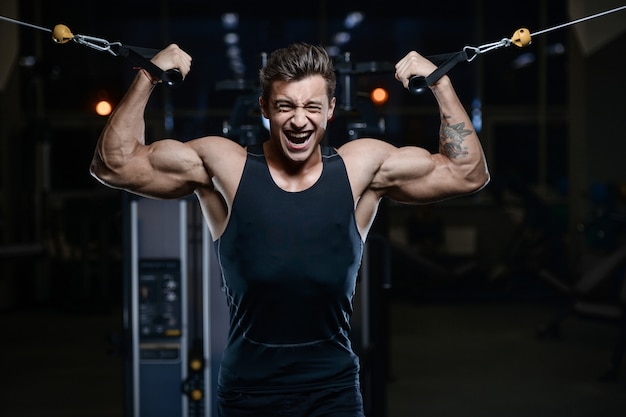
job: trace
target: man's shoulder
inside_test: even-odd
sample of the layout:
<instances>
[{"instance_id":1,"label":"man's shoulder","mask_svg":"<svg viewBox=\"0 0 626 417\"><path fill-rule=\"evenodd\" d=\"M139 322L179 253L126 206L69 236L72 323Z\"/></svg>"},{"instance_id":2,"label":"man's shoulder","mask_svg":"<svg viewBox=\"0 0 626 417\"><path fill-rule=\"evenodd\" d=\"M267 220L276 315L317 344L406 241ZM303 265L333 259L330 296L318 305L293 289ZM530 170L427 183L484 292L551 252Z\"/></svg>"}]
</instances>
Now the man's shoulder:
<instances>
[{"instance_id":1,"label":"man's shoulder","mask_svg":"<svg viewBox=\"0 0 626 417\"><path fill-rule=\"evenodd\" d=\"M393 145L378 139L372 138L361 138L349 141L337 148L337 153L348 163L354 160L362 162L369 161L367 160L375 161L379 160L381 156L388 152Z\"/></svg>"},{"instance_id":2,"label":"man's shoulder","mask_svg":"<svg viewBox=\"0 0 626 417\"><path fill-rule=\"evenodd\" d=\"M195 149L199 155L223 158L234 157L245 157L246 153L246 148L235 141L222 136L206 136L186 142Z\"/></svg>"}]
</instances>

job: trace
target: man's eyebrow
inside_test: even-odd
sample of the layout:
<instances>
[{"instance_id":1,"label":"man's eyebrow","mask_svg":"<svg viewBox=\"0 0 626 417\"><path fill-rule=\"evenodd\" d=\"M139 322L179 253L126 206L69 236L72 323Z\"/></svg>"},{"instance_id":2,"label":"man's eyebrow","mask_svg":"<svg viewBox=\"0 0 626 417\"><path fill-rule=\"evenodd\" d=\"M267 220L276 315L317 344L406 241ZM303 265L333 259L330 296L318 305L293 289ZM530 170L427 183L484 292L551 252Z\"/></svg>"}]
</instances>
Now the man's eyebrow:
<instances>
[{"instance_id":1,"label":"man's eyebrow","mask_svg":"<svg viewBox=\"0 0 626 417\"><path fill-rule=\"evenodd\" d=\"M293 100L286 98L280 98L278 99L274 99L273 102L274 105L284 104L288 104L293 105L295 104ZM322 105L322 101L320 100L313 99L304 103L304 106L315 105Z\"/></svg>"}]
</instances>

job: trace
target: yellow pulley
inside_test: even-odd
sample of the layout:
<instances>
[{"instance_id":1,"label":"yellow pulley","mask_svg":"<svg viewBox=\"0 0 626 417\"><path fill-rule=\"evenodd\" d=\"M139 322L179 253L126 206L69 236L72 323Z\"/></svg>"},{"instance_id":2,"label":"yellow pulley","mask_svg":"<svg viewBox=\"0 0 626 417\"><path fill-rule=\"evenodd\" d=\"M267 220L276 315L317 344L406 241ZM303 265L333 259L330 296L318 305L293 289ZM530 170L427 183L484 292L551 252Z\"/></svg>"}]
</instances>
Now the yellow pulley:
<instances>
[{"instance_id":1,"label":"yellow pulley","mask_svg":"<svg viewBox=\"0 0 626 417\"><path fill-rule=\"evenodd\" d=\"M70 30L66 25L61 24L57 24L54 28L52 32L52 38L56 43L63 44L71 40L74 36Z\"/></svg>"},{"instance_id":2,"label":"yellow pulley","mask_svg":"<svg viewBox=\"0 0 626 417\"><path fill-rule=\"evenodd\" d=\"M511 38L511 42L515 45L519 47L525 47L531 44L532 40L531 38L531 34L529 30L525 28L521 28L516 31Z\"/></svg>"}]
</instances>

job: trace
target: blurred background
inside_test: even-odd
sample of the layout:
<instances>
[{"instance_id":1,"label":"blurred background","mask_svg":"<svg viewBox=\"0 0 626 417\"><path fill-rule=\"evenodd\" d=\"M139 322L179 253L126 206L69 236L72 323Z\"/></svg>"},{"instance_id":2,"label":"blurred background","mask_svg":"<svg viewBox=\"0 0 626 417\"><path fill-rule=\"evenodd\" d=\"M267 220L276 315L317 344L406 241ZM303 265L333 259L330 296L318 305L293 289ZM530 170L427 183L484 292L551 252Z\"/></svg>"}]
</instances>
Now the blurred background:
<instances>
[{"instance_id":1,"label":"blurred background","mask_svg":"<svg viewBox=\"0 0 626 417\"><path fill-rule=\"evenodd\" d=\"M523 27L535 32L620 6L619 0L530 0L521 5L492 0L419 2L401 5L377 0L333 2L324 0L303 3L278 1L114 0L105 3L84 1L1 0L0 15L35 25L38 29L0 20L0 322L3 330L0 411L5 416L128 416L128 354L125 343L128 284L125 269L128 226L124 218L129 196L99 184L87 173L93 150L106 118L95 110L101 100L116 106L136 72L126 59L73 42L56 44L48 30L63 23L74 33L156 50L175 42L193 56L192 72L179 87L157 87L146 112L149 138L174 137L182 141L213 134L225 135L244 145L266 138L258 109L256 77L265 54L296 40L325 45L337 63L339 109L326 138L333 146L363 136L379 137L397 145L417 145L436 152L439 118L432 94L410 94L394 79L393 65L412 49L429 56L497 42ZM626 409L621 361L626 345L625 290L626 170L623 154L626 84L624 80L626 10L533 37L528 48L512 46L491 51L454 67L448 74L480 135L493 179L481 193L425 206L405 206L384 200L371 237L384 249L369 255L384 264L384 276L373 276L377 347L365 366L382 366L384 376L368 395L378 405L367 417L416 415L623 416ZM378 87L387 91L387 99L377 103L370 94Z\"/></svg>"}]
</instances>

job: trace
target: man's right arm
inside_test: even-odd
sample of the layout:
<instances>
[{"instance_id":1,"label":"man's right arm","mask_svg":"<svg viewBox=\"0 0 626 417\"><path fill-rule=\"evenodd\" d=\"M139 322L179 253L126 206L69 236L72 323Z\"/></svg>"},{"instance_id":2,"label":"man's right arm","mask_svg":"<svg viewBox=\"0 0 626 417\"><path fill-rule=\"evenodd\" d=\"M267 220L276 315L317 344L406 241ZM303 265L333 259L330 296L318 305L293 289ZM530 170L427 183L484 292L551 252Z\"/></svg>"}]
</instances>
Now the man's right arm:
<instances>
[{"instance_id":1,"label":"man's right arm","mask_svg":"<svg viewBox=\"0 0 626 417\"><path fill-rule=\"evenodd\" d=\"M97 143L90 169L92 175L107 186L157 198L176 198L191 194L199 185L206 185L210 179L202 159L194 147L172 139L158 140L146 146L144 112L152 91L156 86L147 73L141 70L137 75L126 94L108 120ZM153 63L163 69L177 68L185 77L189 71L192 58L175 45L170 45L153 58Z\"/></svg>"}]
</instances>

